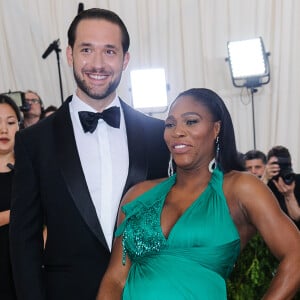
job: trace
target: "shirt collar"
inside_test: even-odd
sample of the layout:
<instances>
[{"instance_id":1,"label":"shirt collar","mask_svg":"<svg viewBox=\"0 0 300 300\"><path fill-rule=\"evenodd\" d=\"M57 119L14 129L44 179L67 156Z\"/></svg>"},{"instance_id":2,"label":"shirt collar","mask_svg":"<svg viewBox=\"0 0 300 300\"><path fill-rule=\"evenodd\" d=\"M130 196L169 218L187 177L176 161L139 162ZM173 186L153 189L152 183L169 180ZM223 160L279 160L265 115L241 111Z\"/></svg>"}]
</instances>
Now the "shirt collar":
<instances>
[{"instance_id":1,"label":"shirt collar","mask_svg":"<svg viewBox=\"0 0 300 300\"><path fill-rule=\"evenodd\" d=\"M74 93L71 101L70 104L71 105L74 112L76 113L80 111L84 111L97 112L96 110L84 102ZM115 106L120 107L120 101L118 96L116 94L116 96L114 99L105 109ZM100 99L99 101L101 101Z\"/></svg>"}]
</instances>

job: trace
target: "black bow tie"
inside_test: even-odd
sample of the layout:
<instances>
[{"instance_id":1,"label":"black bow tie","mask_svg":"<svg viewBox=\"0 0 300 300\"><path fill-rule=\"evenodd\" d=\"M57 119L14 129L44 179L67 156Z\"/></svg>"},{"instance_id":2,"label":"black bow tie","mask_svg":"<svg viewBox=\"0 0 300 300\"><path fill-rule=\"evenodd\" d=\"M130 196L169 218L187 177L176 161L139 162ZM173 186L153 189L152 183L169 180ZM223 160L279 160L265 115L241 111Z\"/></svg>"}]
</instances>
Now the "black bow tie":
<instances>
[{"instance_id":1,"label":"black bow tie","mask_svg":"<svg viewBox=\"0 0 300 300\"><path fill-rule=\"evenodd\" d=\"M86 111L81 111L78 113L84 132L88 132L93 133L98 125L98 121L100 118L104 120L107 124L115 128L119 128L120 126L120 108L115 106L109 108L105 110L101 113L97 112L97 113Z\"/></svg>"}]
</instances>

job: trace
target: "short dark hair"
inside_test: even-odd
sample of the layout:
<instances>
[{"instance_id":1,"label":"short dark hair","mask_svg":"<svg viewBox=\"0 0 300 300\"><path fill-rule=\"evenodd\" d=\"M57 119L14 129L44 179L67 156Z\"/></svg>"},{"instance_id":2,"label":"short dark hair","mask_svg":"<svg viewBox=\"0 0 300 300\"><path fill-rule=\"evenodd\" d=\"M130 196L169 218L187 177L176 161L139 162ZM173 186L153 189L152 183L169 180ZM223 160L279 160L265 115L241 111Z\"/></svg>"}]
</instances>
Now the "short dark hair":
<instances>
[{"instance_id":1,"label":"short dark hair","mask_svg":"<svg viewBox=\"0 0 300 300\"><path fill-rule=\"evenodd\" d=\"M4 94L0 94L0 104L8 104L14 111L16 115L18 122L22 121L21 120L21 114L19 108L13 99L12 99L8 96Z\"/></svg>"},{"instance_id":2,"label":"short dark hair","mask_svg":"<svg viewBox=\"0 0 300 300\"><path fill-rule=\"evenodd\" d=\"M43 114L41 115L41 119L45 118L45 117L48 112L55 112L59 109L57 107L53 105L49 105L46 109L43 110Z\"/></svg>"},{"instance_id":3,"label":"short dark hair","mask_svg":"<svg viewBox=\"0 0 300 300\"><path fill-rule=\"evenodd\" d=\"M39 98L40 102L41 109L43 112L44 106L44 104L39 94L36 92L32 90L29 89L25 91L24 94L30 93L35 95Z\"/></svg>"},{"instance_id":4,"label":"short dark hair","mask_svg":"<svg viewBox=\"0 0 300 300\"><path fill-rule=\"evenodd\" d=\"M69 46L73 49L76 37L76 32L78 25L82 20L91 19L102 19L112 23L118 25L121 31L122 37L122 44L123 52L125 53L128 51L130 43L130 38L127 29L125 25L119 16L115 13L109 10L97 8L90 8L92 9L85 10L80 13L75 17L70 26L68 30L68 42Z\"/></svg>"},{"instance_id":5,"label":"short dark hair","mask_svg":"<svg viewBox=\"0 0 300 300\"><path fill-rule=\"evenodd\" d=\"M267 154L267 160L274 156L277 157L281 157L289 159L291 162L291 156L289 151L286 147L279 145L277 146L275 146L270 149Z\"/></svg>"},{"instance_id":6,"label":"short dark hair","mask_svg":"<svg viewBox=\"0 0 300 300\"><path fill-rule=\"evenodd\" d=\"M209 110L212 115L214 122L220 121L221 125L219 135L219 154L216 158L217 163L221 170L226 173L232 170L237 170L241 171L244 170L239 158L238 153L236 146L234 130L231 117L223 101L220 96L213 91L209 89L203 88L194 88L185 91L179 94L174 101L171 106L175 103L178 98L184 96L190 96L194 98L194 100L202 104Z\"/></svg>"},{"instance_id":7,"label":"short dark hair","mask_svg":"<svg viewBox=\"0 0 300 300\"><path fill-rule=\"evenodd\" d=\"M261 151L257 150L251 150L247 152L246 152L244 156L244 160L247 161L245 160L261 159L264 164L268 163L267 162L267 159L265 154Z\"/></svg>"}]
</instances>

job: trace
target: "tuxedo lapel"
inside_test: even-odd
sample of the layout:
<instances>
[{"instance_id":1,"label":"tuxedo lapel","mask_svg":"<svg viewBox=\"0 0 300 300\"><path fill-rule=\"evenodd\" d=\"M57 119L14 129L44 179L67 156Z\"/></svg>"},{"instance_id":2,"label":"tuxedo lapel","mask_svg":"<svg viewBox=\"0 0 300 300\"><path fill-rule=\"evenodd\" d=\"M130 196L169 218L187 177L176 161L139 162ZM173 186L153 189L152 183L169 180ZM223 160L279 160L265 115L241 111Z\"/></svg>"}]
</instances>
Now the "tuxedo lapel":
<instances>
[{"instance_id":1,"label":"tuxedo lapel","mask_svg":"<svg viewBox=\"0 0 300 300\"><path fill-rule=\"evenodd\" d=\"M69 102L71 101L71 97L69 97L57 112L53 121L57 154L58 161L64 178L69 191L79 212L90 229L102 244L108 248L106 241L97 216L96 211L89 193L88 187L84 176L75 140L69 109Z\"/></svg>"},{"instance_id":2,"label":"tuxedo lapel","mask_svg":"<svg viewBox=\"0 0 300 300\"><path fill-rule=\"evenodd\" d=\"M123 109L127 135L129 156L129 168L127 180L124 188L123 195L128 189L128 188L140 181L145 180L147 177L148 163L146 150L145 143L143 143L145 131L143 129L144 125L139 116L141 116L137 112L124 102L120 100L122 108Z\"/></svg>"}]
</instances>

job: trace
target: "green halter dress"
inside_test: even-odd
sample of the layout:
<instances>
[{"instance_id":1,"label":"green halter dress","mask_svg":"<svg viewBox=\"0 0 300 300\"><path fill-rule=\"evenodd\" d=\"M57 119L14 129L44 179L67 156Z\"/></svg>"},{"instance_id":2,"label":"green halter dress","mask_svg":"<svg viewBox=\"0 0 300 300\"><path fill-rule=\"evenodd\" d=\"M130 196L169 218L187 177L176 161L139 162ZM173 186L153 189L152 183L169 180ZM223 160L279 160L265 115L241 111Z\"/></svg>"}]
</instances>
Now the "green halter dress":
<instances>
[{"instance_id":1,"label":"green halter dress","mask_svg":"<svg viewBox=\"0 0 300 300\"><path fill-rule=\"evenodd\" d=\"M204 191L190 206L177 221L171 230L167 239L163 234L160 223L160 218L165 199L176 180L176 174L157 185L131 202L121 208L126 217L116 232L116 236L122 235L123 253L123 264L126 264L126 254L128 255L132 263L124 289L122 299L129 300L180 300L184 299L205 300L218 300L227 299L225 280L230 273L240 252L240 238L236 227L231 217L222 188L223 180L223 174L217 167L213 172L210 182Z\"/></svg>"}]
</instances>

